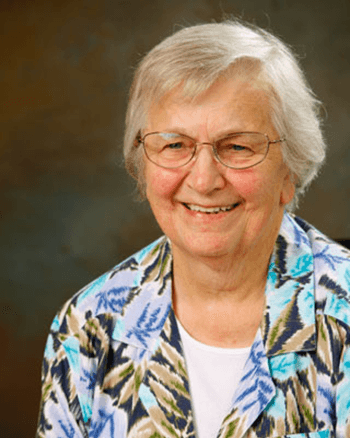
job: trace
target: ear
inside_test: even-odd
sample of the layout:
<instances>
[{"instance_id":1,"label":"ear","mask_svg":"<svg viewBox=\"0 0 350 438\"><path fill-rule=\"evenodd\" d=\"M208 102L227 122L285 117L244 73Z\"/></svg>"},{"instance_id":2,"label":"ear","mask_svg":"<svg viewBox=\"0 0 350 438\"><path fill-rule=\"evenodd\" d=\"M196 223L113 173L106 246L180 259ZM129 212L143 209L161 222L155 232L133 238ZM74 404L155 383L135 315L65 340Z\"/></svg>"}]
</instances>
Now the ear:
<instances>
[{"instance_id":1,"label":"ear","mask_svg":"<svg viewBox=\"0 0 350 438\"><path fill-rule=\"evenodd\" d=\"M280 197L280 204L284 206L285 205L292 201L293 198L295 193L295 176L293 175L288 171L284 178L281 192Z\"/></svg>"}]
</instances>

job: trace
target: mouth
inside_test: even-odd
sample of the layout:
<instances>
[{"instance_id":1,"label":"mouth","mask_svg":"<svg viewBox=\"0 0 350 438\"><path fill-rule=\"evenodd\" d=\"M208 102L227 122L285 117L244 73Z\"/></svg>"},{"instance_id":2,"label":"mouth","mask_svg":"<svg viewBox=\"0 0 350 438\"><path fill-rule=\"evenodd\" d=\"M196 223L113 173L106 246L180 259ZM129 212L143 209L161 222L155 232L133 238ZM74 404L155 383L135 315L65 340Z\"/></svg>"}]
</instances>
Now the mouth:
<instances>
[{"instance_id":1,"label":"mouth","mask_svg":"<svg viewBox=\"0 0 350 438\"><path fill-rule=\"evenodd\" d=\"M198 205L192 204L183 203L183 204L188 210L208 214L218 214L218 213L231 211L239 205L239 203L237 203L225 206L209 207L203 207Z\"/></svg>"}]
</instances>

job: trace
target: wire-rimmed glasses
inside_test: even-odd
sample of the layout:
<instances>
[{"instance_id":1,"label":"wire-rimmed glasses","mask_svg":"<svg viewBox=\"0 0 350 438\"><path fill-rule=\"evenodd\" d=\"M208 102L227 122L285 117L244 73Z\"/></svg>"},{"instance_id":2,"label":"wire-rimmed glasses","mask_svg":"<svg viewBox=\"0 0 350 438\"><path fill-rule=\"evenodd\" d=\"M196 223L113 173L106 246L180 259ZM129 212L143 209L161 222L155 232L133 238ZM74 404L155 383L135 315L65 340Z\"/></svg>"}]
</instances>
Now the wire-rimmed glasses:
<instances>
[{"instance_id":1,"label":"wire-rimmed glasses","mask_svg":"<svg viewBox=\"0 0 350 438\"><path fill-rule=\"evenodd\" d=\"M158 166L172 169L184 166L190 162L196 153L198 144L211 145L216 159L225 166L235 169L244 169L252 167L262 162L266 157L268 153L270 144L275 144L285 141L285 137L275 140L270 140L267 134L256 132L240 132L231 134L220 139L212 143L206 143L198 142L192 138L182 134L170 132L150 132L138 138L138 143L143 145L144 151L147 158L152 162Z\"/></svg>"}]
</instances>

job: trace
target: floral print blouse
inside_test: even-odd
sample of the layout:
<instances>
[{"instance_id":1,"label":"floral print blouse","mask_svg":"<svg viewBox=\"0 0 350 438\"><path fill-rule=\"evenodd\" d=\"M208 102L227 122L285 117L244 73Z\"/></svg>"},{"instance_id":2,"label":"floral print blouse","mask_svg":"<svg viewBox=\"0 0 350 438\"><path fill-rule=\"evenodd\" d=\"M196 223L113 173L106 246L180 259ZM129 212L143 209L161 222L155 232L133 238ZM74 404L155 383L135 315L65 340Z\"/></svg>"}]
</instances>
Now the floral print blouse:
<instances>
[{"instance_id":1,"label":"floral print blouse","mask_svg":"<svg viewBox=\"0 0 350 438\"><path fill-rule=\"evenodd\" d=\"M180 337L171 303L172 283L172 261L171 246L166 237L162 237L87 286L66 303L53 321L45 351L42 373L42 395L37 438L169 438L196 438L187 373ZM350 253L302 220L286 213L271 257L266 286L266 308L240 382L232 400L231 409L223 420L218 438L239 438L274 437L307 438L350 438Z\"/></svg>"}]
</instances>

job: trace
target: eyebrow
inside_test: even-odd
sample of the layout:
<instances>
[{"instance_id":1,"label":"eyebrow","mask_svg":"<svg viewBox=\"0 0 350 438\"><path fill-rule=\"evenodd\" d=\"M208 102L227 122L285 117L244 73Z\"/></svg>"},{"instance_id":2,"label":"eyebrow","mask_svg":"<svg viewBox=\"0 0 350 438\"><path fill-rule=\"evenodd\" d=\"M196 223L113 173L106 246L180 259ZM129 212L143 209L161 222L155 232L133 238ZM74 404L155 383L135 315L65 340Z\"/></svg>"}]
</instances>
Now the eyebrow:
<instances>
[{"instance_id":1,"label":"eyebrow","mask_svg":"<svg viewBox=\"0 0 350 438\"><path fill-rule=\"evenodd\" d=\"M173 136L185 136L190 138L194 140L196 140L193 136L183 132L176 128L172 129L168 129L165 131L153 131L161 134L165 134L164 137L170 138ZM211 141L217 141L224 138L238 133L251 132L257 132L259 131L245 130L240 130L229 129L222 131L220 134L215 136Z\"/></svg>"},{"instance_id":2,"label":"eyebrow","mask_svg":"<svg viewBox=\"0 0 350 438\"><path fill-rule=\"evenodd\" d=\"M181 133L173 132L175 131L165 132L162 131L158 133L161 134L163 138L169 139L174 137L183 136L188 136L186 135Z\"/></svg>"}]
</instances>

